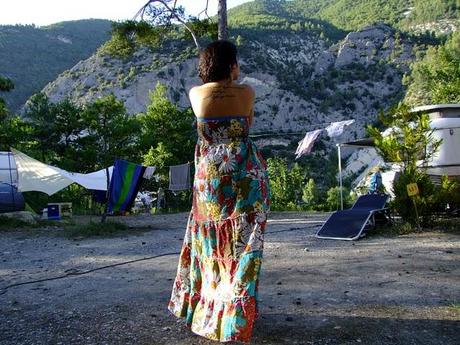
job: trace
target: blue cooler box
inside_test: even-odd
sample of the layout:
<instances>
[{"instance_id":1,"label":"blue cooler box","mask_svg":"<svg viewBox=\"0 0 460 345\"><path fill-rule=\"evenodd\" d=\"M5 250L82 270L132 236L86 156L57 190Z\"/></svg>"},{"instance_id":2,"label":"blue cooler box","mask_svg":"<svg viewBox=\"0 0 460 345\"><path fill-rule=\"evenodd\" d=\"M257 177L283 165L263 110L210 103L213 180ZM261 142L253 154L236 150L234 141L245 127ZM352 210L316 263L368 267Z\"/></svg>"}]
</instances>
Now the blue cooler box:
<instances>
[{"instance_id":1,"label":"blue cooler box","mask_svg":"<svg viewBox=\"0 0 460 345\"><path fill-rule=\"evenodd\" d=\"M48 219L51 220L57 220L61 219L60 214L59 204L48 204L47 209Z\"/></svg>"}]
</instances>

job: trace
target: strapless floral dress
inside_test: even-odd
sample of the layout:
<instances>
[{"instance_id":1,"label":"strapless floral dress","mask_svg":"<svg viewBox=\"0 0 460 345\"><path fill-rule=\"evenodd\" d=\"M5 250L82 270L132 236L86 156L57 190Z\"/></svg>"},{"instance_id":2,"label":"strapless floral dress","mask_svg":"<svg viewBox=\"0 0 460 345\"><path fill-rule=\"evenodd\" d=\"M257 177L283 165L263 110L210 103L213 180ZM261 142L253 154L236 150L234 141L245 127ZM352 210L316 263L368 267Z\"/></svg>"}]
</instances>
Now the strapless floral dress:
<instances>
[{"instance_id":1,"label":"strapless floral dress","mask_svg":"<svg viewBox=\"0 0 460 345\"><path fill-rule=\"evenodd\" d=\"M270 194L268 176L265 162L257 148L248 136L249 126L248 117L197 118L198 141L195 151L195 177L193 187L193 204L189 217L176 276L168 309L176 316L186 318L186 323L193 332L207 338L224 342L235 341L250 342L254 321L257 316L258 283L262 260L264 234L270 202Z\"/></svg>"}]
</instances>

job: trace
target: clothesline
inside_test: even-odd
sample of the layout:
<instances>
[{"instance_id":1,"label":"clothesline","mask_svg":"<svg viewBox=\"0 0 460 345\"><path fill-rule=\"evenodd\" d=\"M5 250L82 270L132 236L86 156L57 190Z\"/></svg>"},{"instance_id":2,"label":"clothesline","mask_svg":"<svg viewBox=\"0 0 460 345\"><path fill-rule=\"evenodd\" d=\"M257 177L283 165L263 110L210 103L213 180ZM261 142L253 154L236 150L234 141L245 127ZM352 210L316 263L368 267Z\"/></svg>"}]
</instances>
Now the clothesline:
<instances>
[{"instance_id":1,"label":"clothesline","mask_svg":"<svg viewBox=\"0 0 460 345\"><path fill-rule=\"evenodd\" d=\"M268 136L277 136L298 135L305 135L305 132L311 131L317 129L321 127L327 126L335 122L323 122L325 123L320 123L313 125L308 126L304 128L302 132L286 132L280 133L279 131L275 132L274 131L258 132L248 135L253 138L257 137ZM337 122L341 122L343 121L339 121Z\"/></svg>"},{"instance_id":2,"label":"clothesline","mask_svg":"<svg viewBox=\"0 0 460 345\"><path fill-rule=\"evenodd\" d=\"M305 135L305 132L286 132L282 133L276 132L265 132L261 133L257 133L251 134L248 136L252 138L258 137L269 136L279 136L298 135Z\"/></svg>"},{"instance_id":3,"label":"clothesline","mask_svg":"<svg viewBox=\"0 0 460 345\"><path fill-rule=\"evenodd\" d=\"M296 159L300 158L303 155L310 153L316 140L323 130L327 131L328 137L336 137L342 135L343 132L346 126L353 124L356 120L352 119L351 120L347 120L335 122L330 123L327 127L318 129L312 131L308 131L303 139L299 141L297 149L295 153L296 155Z\"/></svg>"}]
</instances>

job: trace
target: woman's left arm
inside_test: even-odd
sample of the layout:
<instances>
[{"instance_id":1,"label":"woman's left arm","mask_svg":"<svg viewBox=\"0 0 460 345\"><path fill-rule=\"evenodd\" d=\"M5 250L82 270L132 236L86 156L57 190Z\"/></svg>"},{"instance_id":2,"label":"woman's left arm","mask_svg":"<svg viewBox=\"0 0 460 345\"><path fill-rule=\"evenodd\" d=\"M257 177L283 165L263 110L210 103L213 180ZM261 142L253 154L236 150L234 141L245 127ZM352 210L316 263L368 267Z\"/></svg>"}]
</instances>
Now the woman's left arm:
<instances>
[{"instance_id":1,"label":"woman's left arm","mask_svg":"<svg viewBox=\"0 0 460 345\"><path fill-rule=\"evenodd\" d=\"M250 104L249 121L249 125L252 125L253 123L254 112L255 102L255 93L251 86L248 85L249 96L250 98L249 100Z\"/></svg>"}]
</instances>

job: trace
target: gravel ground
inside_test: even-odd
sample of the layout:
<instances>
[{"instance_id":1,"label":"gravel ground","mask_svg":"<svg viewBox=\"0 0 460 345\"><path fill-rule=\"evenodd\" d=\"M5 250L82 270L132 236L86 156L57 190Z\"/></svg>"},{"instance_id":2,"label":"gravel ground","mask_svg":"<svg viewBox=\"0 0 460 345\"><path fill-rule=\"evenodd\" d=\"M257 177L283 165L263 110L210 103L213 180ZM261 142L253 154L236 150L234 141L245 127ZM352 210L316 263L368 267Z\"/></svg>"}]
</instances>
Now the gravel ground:
<instances>
[{"instance_id":1,"label":"gravel ground","mask_svg":"<svg viewBox=\"0 0 460 345\"><path fill-rule=\"evenodd\" d=\"M285 213L272 213L267 231L260 286L261 314L254 329L253 344L418 344L460 344L460 234L440 232L422 233L396 237L369 236L355 242L322 240L313 237L327 214ZM188 214L125 217L121 220L135 228L123 234L104 238L80 239L65 239L58 229L17 230L0 232L0 344L80 344L146 344L216 344L192 334L184 325L184 321L171 316L166 310ZM44 281L14 286L4 290L8 285L39 280ZM76 221L88 221L85 217ZM114 264L120 265L102 268Z\"/></svg>"}]
</instances>

